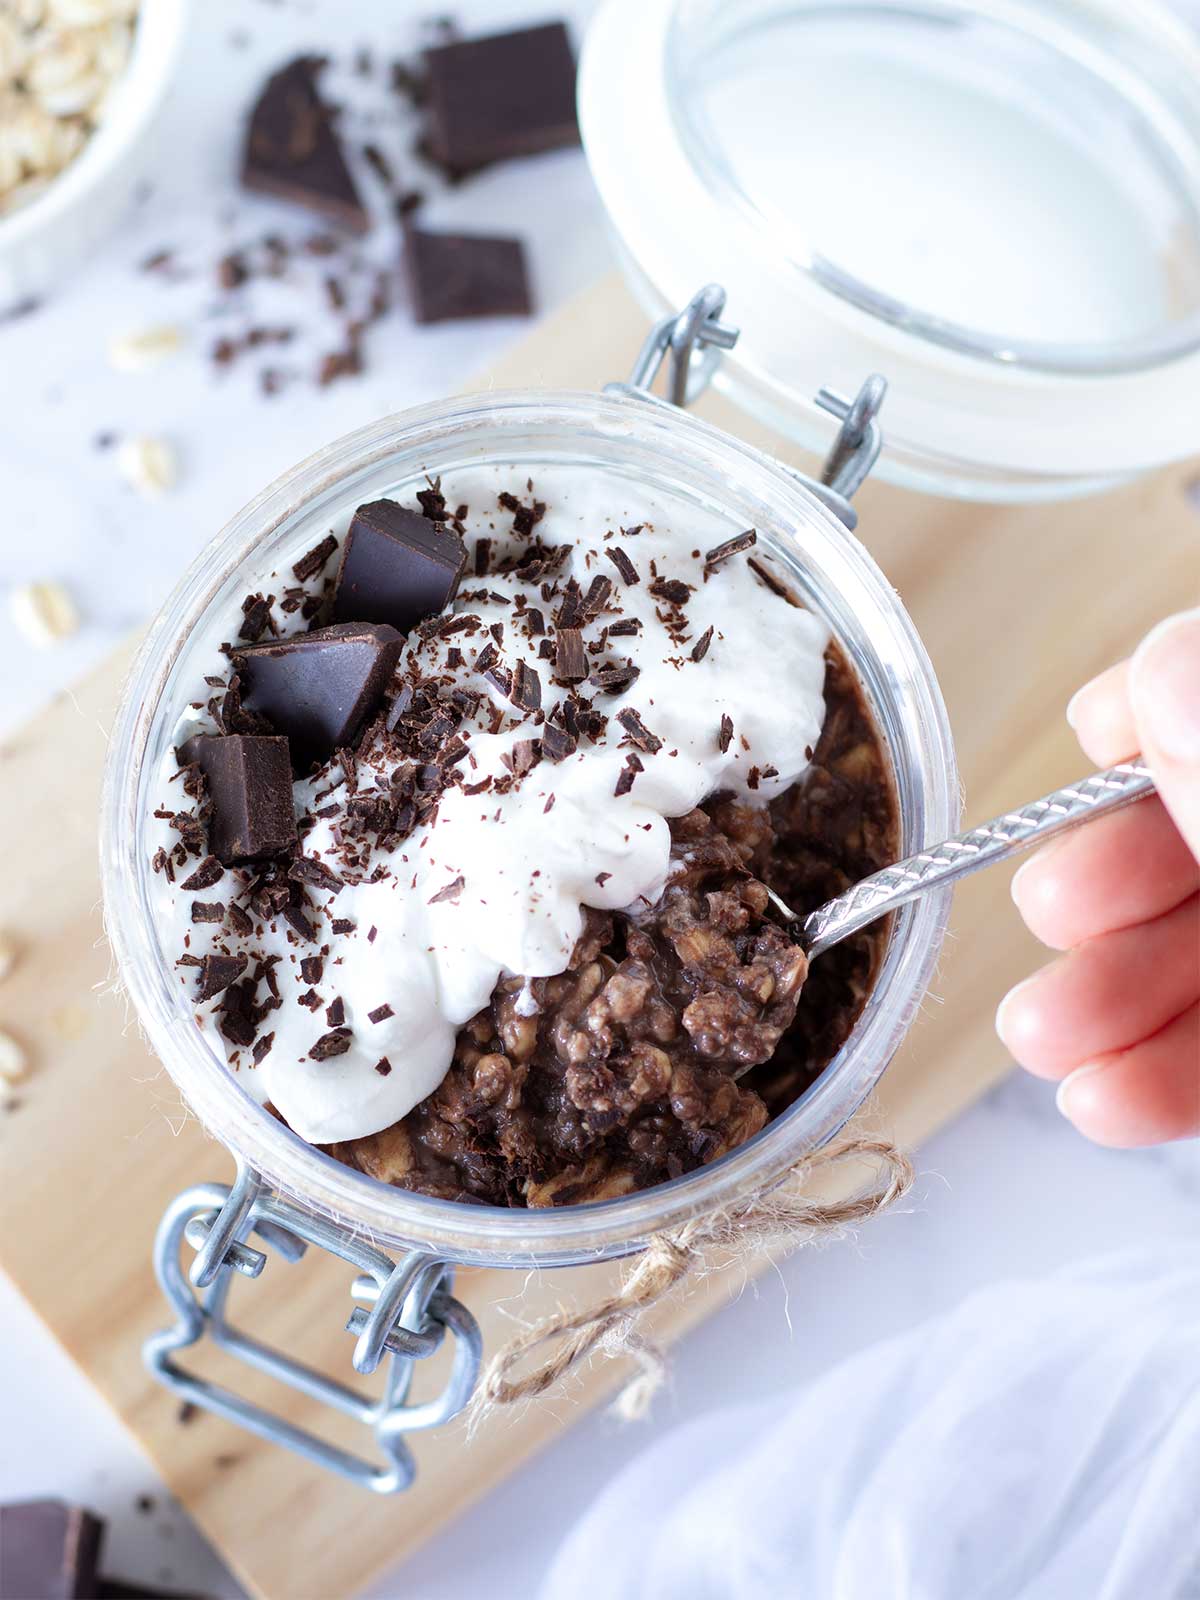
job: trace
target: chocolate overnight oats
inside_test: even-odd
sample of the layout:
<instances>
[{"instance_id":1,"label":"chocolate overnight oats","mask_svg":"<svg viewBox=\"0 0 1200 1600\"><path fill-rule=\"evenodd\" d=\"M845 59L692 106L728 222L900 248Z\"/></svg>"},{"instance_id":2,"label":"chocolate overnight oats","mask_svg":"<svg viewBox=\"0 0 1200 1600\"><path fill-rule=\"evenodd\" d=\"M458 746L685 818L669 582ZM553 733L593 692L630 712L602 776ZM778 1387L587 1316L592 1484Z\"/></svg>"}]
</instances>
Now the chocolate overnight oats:
<instances>
[{"instance_id":1,"label":"chocolate overnight oats","mask_svg":"<svg viewBox=\"0 0 1200 1600\"><path fill-rule=\"evenodd\" d=\"M875 927L825 953L813 972L769 905L767 885L803 913L896 856L897 821L888 763L851 671L820 619L798 605L753 533L597 470L551 466L536 474L481 468L358 507L245 596L180 722L157 796L152 842L158 933L203 1033L249 1092L307 1140L374 1178L432 1196L507 1206L564 1205L620 1196L708 1164L751 1137L811 1084L850 1033L878 969L887 927Z\"/></svg>"}]
</instances>

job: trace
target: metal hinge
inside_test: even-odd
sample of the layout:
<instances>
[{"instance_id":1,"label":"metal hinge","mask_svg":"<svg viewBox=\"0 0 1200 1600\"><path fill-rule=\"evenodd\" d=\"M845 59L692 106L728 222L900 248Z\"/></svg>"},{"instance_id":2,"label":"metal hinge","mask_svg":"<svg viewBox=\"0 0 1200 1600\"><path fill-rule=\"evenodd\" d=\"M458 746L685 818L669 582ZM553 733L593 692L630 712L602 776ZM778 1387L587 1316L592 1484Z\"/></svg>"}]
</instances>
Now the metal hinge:
<instances>
[{"instance_id":1,"label":"metal hinge","mask_svg":"<svg viewBox=\"0 0 1200 1600\"><path fill-rule=\"evenodd\" d=\"M741 331L721 321L727 294L719 284L709 284L700 290L680 312L663 317L649 332L635 361L629 380L607 384L604 391L686 408L707 389L725 352L735 347ZM852 401L825 387L818 391L814 404L839 420L840 428L817 480L792 468L787 468L851 530L857 526L857 514L849 503L874 466L884 441L877 417L887 393L886 379L875 373L867 378ZM668 363L666 402L651 394L652 386L665 359Z\"/></svg>"},{"instance_id":2,"label":"metal hinge","mask_svg":"<svg viewBox=\"0 0 1200 1600\"><path fill-rule=\"evenodd\" d=\"M382 1495L406 1489L417 1469L405 1435L448 1423L470 1400L482 1358L481 1336L473 1315L452 1295L453 1267L429 1254L413 1250L397 1262L332 1223L308 1214L265 1190L257 1172L240 1165L234 1185L202 1184L179 1194L165 1212L155 1240L155 1267L163 1291L178 1315L174 1326L148 1339L142 1355L151 1374L181 1397ZM352 1365L364 1375L388 1361L384 1393L375 1400L231 1326L225 1312L233 1272L256 1278L263 1272L269 1250L286 1262L297 1262L311 1243L358 1269L350 1294L359 1301L345 1326L357 1336ZM244 1363L364 1424L371 1431L384 1460L381 1465L342 1449L232 1391L184 1370L175 1355L206 1337ZM407 1403L415 1364L435 1353L448 1331L455 1341L451 1373L440 1394L425 1403ZM187 1276L181 1268L180 1249L185 1241L197 1251ZM247 1243L253 1233L266 1251Z\"/></svg>"}]
</instances>

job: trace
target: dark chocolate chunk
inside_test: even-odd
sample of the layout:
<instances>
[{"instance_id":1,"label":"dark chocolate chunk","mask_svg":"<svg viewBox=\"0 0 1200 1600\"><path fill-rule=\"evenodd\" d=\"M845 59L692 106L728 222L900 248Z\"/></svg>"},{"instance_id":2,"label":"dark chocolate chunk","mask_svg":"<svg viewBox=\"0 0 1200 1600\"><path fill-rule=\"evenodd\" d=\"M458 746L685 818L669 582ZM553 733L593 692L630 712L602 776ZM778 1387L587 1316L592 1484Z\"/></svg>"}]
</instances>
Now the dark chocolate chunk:
<instances>
[{"instance_id":1,"label":"dark chocolate chunk","mask_svg":"<svg viewBox=\"0 0 1200 1600\"><path fill-rule=\"evenodd\" d=\"M588 677L589 668L580 629L570 627L560 627L555 634L555 674L559 679L570 683L582 681Z\"/></svg>"},{"instance_id":2,"label":"dark chocolate chunk","mask_svg":"<svg viewBox=\"0 0 1200 1600\"><path fill-rule=\"evenodd\" d=\"M375 1070L382 1076L390 1075L392 1069L388 1058L384 1057L376 1064Z\"/></svg>"},{"instance_id":3,"label":"dark chocolate chunk","mask_svg":"<svg viewBox=\"0 0 1200 1600\"><path fill-rule=\"evenodd\" d=\"M235 902L231 902L228 908L228 918L234 932L241 936L249 935L253 930L253 921L247 912Z\"/></svg>"},{"instance_id":4,"label":"dark chocolate chunk","mask_svg":"<svg viewBox=\"0 0 1200 1600\"><path fill-rule=\"evenodd\" d=\"M338 749L348 746L380 701L389 682L404 640L396 630L384 624L344 623L237 651L246 702L287 738L297 768L328 759Z\"/></svg>"},{"instance_id":5,"label":"dark chocolate chunk","mask_svg":"<svg viewBox=\"0 0 1200 1600\"><path fill-rule=\"evenodd\" d=\"M322 956L317 956L302 958L300 965L301 975L304 981L311 985L321 982L324 964Z\"/></svg>"},{"instance_id":6,"label":"dark chocolate chunk","mask_svg":"<svg viewBox=\"0 0 1200 1600\"><path fill-rule=\"evenodd\" d=\"M332 110L321 98L316 83L322 63L316 57L299 57L268 79L252 112L243 159L242 181L247 188L300 204L359 233L367 231L370 219L357 191L332 122Z\"/></svg>"},{"instance_id":7,"label":"dark chocolate chunk","mask_svg":"<svg viewBox=\"0 0 1200 1600\"><path fill-rule=\"evenodd\" d=\"M388 1019L394 1015L393 1009L389 1004L385 1003L368 1012L368 1020L376 1024Z\"/></svg>"},{"instance_id":8,"label":"dark chocolate chunk","mask_svg":"<svg viewBox=\"0 0 1200 1600\"><path fill-rule=\"evenodd\" d=\"M359 507L352 520L337 578L334 613L339 622L352 620L386 624L406 632L422 620L443 610L456 595L468 556L461 537L450 526L430 519L391 500L379 500Z\"/></svg>"},{"instance_id":9,"label":"dark chocolate chunk","mask_svg":"<svg viewBox=\"0 0 1200 1600\"><path fill-rule=\"evenodd\" d=\"M222 864L213 854L203 859L189 877L182 882L181 888L190 892L197 892L211 887L220 880L224 872Z\"/></svg>"},{"instance_id":10,"label":"dark chocolate chunk","mask_svg":"<svg viewBox=\"0 0 1200 1600\"><path fill-rule=\"evenodd\" d=\"M696 642L690 654L692 661L697 663L701 661L707 653L713 637L714 629L710 626L700 637Z\"/></svg>"},{"instance_id":11,"label":"dark chocolate chunk","mask_svg":"<svg viewBox=\"0 0 1200 1600\"><path fill-rule=\"evenodd\" d=\"M308 1053L310 1059L322 1061L347 1052L350 1048L352 1040L352 1029L338 1026L319 1038Z\"/></svg>"},{"instance_id":12,"label":"dark chocolate chunk","mask_svg":"<svg viewBox=\"0 0 1200 1600\"><path fill-rule=\"evenodd\" d=\"M192 902L191 911L191 920L194 924L213 923L219 923L223 921L226 909L223 903L219 902L206 903L197 900Z\"/></svg>"},{"instance_id":13,"label":"dark chocolate chunk","mask_svg":"<svg viewBox=\"0 0 1200 1600\"><path fill-rule=\"evenodd\" d=\"M343 935L355 932L356 924L352 919L344 918L336 918L331 920L331 928L332 932L339 935Z\"/></svg>"},{"instance_id":14,"label":"dark chocolate chunk","mask_svg":"<svg viewBox=\"0 0 1200 1600\"><path fill-rule=\"evenodd\" d=\"M244 953L237 955L208 954L203 958L198 976L198 984L195 998L200 1003L213 998L242 976L248 963L248 958Z\"/></svg>"},{"instance_id":15,"label":"dark chocolate chunk","mask_svg":"<svg viewBox=\"0 0 1200 1600\"><path fill-rule=\"evenodd\" d=\"M604 608L612 592L613 586L612 580L605 575L599 574L592 579L583 601L583 610L586 617L590 620L595 618Z\"/></svg>"},{"instance_id":16,"label":"dark chocolate chunk","mask_svg":"<svg viewBox=\"0 0 1200 1600\"><path fill-rule=\"evenodd\" d=\"M681 580L662 578L657 578L649 585L649 592L656 597L672 605L682 605L686 603L691 593L691 586Z\"/></svg>"},{"instance_id":17,"label":"dark chocolate chunk","mask_svg":"<svg viewBox=\"0 0 1200 1600\"><path fill-rule=\"evenodd\" d=\"M292 775L286 738L234 734L223 736L197 735L184 746L185 761L199 763L206 777L212 810L208 825L210 850L224 864L279 853L295 843L296 831L292 794Z\"/></svg>"},{"instance_id":18,"label":"dark chocolate chunk","mask_svg":"<svg viewBox=\"0 0 1200 1600\"><path fill-rule=\"evenodd\" d=\"M749 529L721 543L706 553L705 560L707 566L712 567L734 555L754 547L757 541L756 529Z\"/></svg>"},{"instance_id":19,"label":"dark chocolate chunk","mask_svg":"<svg viewBox=\"0 0 1200 1600\"><path fill-rule=\"evenodd\" d=\"M626 585L636 585L641 581L637 569L625 550L619 544L606 548L605 553L616 567Z\"/></svg>"},{"instance_id":20,"label":"dark chocolate chunk","mask_svg":"<svg viewBox=\"0 0 1200 1600\"><path fill-rule=\"evenodd\" d=\"M0 1595L18 1600L92 1600L97 1592L97 1571L103 1534L103 1522L85 1510L54 1500L29 1501L0 1507Z\"/></svg>"},{"instance_id":21,"label":"dark chocolate chunk","mask_svg":"<svg viewBox=\"0 0 1200 1600\"><path fill-rule=\"evenodd\" d=\"M617 713L617 720L624 728L629 739L637 748L647 753L655 753L662 748L662 741L647 728L636 710L632 708L625 708Z\"/></svg>"},{"instance_id":22,"label":"dark chocolate chunk","mask_svg":"<svg viewBox=\"0 0 1200 1600\"><path fill-rule=\"evenodd\" d=\"M253 1045L252 1058L255 1065L260 1064L273 1046L275 1035L273 1032L261 1036Z\"/></svg>"},{"instance_id":23,"label":"dark chocolate chunk","mask_svg":"<svg viewBox=\"0 0 1200 1600\"><path fill-rule=\"evenodd\" d=\"M546 151L579 142L575 105L575 64L564 24L552 24L448 44L425 53L426 120L425 145L435 161L455 176L496 161Z\"/></svg>"},{"instance_id":24,"label":"dark chocolate chunk","mask_svg":"<svg viewBox=\"0 0 1200 1600\"><path fill-rule=\"evenodd\" d=\"M341 1028L345 1021L345 1007L343 998L338 996L326 1007L326 1020L330 1027L334 1029Z\"/></svg>"},{"instance_id":25,"label":"dark chocolate chunk","mask_svg":"<svg viewBox=\"0 0 1200 1600\"><path fill-rule=\"evenodd\" d=\"M483 235L440 233L410 227L405 236L404 263L414 319L419 324L503 315L530 316L532 305L523 243L518 239Z\"/></svg>"},{"instance_id":26,"label":"dark chocolate chunk","mask_svg":"<svg viewBox=\"0 0 1200 1600\"><path fill-rule=\"evenodd\" d=\"M292 572L298 582L304 583L319 574L337 548L338 542L334 534L330 534L317 545L310 550L292 566Z\"/></svg>"}]
</instances>

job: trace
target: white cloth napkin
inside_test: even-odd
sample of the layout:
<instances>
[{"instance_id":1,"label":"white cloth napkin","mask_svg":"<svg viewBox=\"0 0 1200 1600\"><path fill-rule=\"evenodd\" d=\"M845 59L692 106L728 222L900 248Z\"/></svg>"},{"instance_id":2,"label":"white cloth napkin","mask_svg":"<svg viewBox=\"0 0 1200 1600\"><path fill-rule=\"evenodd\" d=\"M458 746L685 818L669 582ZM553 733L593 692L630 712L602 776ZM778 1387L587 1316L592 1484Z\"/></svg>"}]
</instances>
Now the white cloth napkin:
<instances>
[{"instance_id":1,"label":"white cloth napkin","mask_svg":"<svg viewBox=\"0 0 1200 1600\"><path fill-rule=\"evenodd\" d=\"M1047 1279L1007 1281L974 1294L953 1311L848 1360L790 1398L709 1413L675 1430L631 1462L572 1531L551 1568L542 1600L946 1600L1200 1600L1200 1249L1118 1256Z\"/></svg>"}]
</instances>

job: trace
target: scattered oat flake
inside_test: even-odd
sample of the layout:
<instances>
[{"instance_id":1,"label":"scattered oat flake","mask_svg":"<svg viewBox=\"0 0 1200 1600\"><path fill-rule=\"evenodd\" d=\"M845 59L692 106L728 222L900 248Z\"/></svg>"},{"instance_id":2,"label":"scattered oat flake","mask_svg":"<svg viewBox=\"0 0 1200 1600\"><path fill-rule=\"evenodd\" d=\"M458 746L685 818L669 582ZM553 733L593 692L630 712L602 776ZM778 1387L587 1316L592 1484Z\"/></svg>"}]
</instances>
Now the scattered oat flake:
<instances>
[{"instance_id":1,"label":"scattered oat flake","mask_svg":"<svg viewBox=\"0 0 1200 1600\"><path fill-rule=\"evenodd\" d=\"M116 456L118 469L127 482L146 498L156 498L173 487L178 477L176 453L170 443L163 438L150 436L135 436L124 441L118 449Z\"/></svg>"},{"instance_id":2,"label":"scattered oat flake","mask_svg":"<svg viewBox=\"0 0 1200 1600\"><path fill-rule=\"evenodd\" d=\"M10 611L15 627L29 642L40 648L49 648L75 633L79 625L78 611L69 593L60 583L52 581L35 581L16 587L10 595Z\"/></svg>"},{"instance_id":3,"label":"scattered oat flake","mask_svg":"<svg viewBox=\"0 0 1200 1600\"><path fill-rule=\"evenodd\" d=\"M28 1074L28 1061L25 1053L17 1041L7 1034L0 1033L0 1082L8 1084L19 1082Z\"/></svg>"},{"instance_id":4,"label":"scattered oat flake","mask_svg":"<svg viewBox=\"0 0 1200 1600\"><path fill-rule=\"evenodd\" d=\"M148 371L176 353L183 344L179 330L174 325L159 325L116 336L110 342L108 348L109 364L115 371L129 373Z\"/></svg>"}]
</instances>

